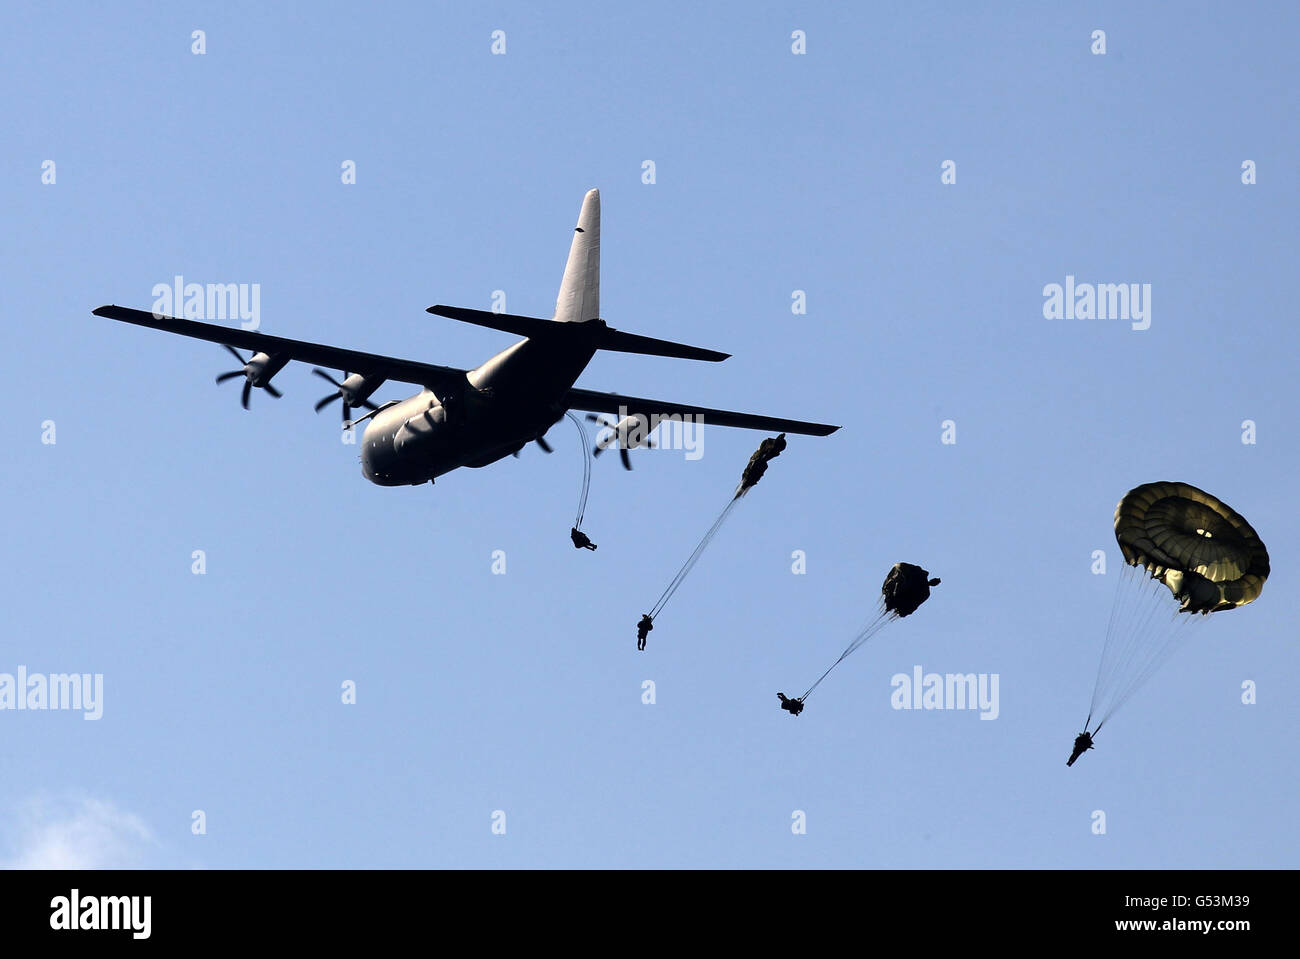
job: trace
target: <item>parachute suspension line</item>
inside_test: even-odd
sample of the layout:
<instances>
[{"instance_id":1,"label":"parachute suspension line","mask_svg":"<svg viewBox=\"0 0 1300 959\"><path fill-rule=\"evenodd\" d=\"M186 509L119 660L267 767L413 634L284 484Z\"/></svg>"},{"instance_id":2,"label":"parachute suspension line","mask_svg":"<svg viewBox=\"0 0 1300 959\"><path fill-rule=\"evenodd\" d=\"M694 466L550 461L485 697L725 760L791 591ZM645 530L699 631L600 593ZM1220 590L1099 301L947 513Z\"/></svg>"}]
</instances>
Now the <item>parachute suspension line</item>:
<instances>
[{"instance_id":1,"label":"parachute suspension line","mask_svg":"<svg viewBox=\"0 0 1300 959\"><path fill-rule=\"evenodd\" d=\"M1105 643L1089 715L1105 721L1113 692L1127 664L1135 654L1140 636L1137 624L1143 600L1148 598L1150 583L1141 580L1141 573L1126 565L1117 593L1112 630Z\"/></svg>"},{"instance_id":2,"label":"parachute suspension line","mask_svg":"<svg viewBox=\"0 0 1300 959\"><path fill-rule=\"evenodd\" d=\"M1112 715L1132 697L1172 656L1182 644L1182 640L1186 637L1188 624L1204 617L1175 611L1171 622L1158 631L1154 650L1141 665L1139 669L1118 692L1106 718Z\"/></svg>"},{"instance_id":3,"label":"parachute suspension line","mask_svg":"<svg viewBox=\"0 0 1300 959\"><path fill-rule=\"evenodd\" d=\"M1089 724L1095 717L1098 721L1097 730L1166 662L1178 645L1177 640L1185 634L1183 627L1190 614L1179 613L1166 586L1140 568L1127 568L1120 582L1089 712Z\"/></svg>"},{"instance_id":4,"label":"parachute suspension line","mask_svg":"<svg viewBox=\"0 0 1300 959\"><path fill-rule=\"evenodd\" d=\"M1118 661L1124 652L1123 639L1126 635L1125 626L1129 621L1128 612L1134 601L1139 585L1136 581L1136 575L1132 566L1125 564L1118 577L1106 634L1089 709L1089 716L1084 728L1088 729L1093 716L1098 714L1099 700L1104 689L1108 687Z\"/></svg>"},{"instance_id":5,"label":"parachute suspension line","mask_svg":"<svg viewBox=\"0 0 1300 959\"><path fill-rule=\"evenodd\" d=\"M1163 638L1157 629L1153 637L1152 620L1159 621L1160 614L1169 609L1170 596L1163 584L1153 578L1148 578L1143 589L1139 594L1135 617L1130 629L1130 636L1125 657L1121 660L1109 682L1112 693L1112 704L1101 718L1109 718L1118 707L1119 701L1116 694L1128 688L1129 681L1149 664L1154 653L1158 654L1163 647Z\"/></svg>"},{"instance_id":6,"label":"parachute suspension line","mask_svg":"<svg viewBox=\"0 0 1300 959\"><path fill-rule=\"evenodd\" d=\"M1089 727L1096 708L1098 692L1101 688L1104 668L1107 662L1107 654L1112 644L1117 618L1117 612L1123 596L1123 588L1125 583L1131 580L1131 567L1126 564L1116 580L1116 588L1112 603L1102 654L1099 660L1092 698L1090 702L1088 717L1084 725L1085 732Z\"/></svg>"},{"instance_id":7,"label":"parachute suspension line","mask_svg":"<svg viewBox=\"0 0 1300 959\"><path fill-rule=\"evenodd\" d=\"M1101 714L1107 692L1113 690L1132 659L1141 647L1143 633L1139 622L1142 612L1154 610L1158 606L1159 592L1165 588L1150 577L1144 577L1145 571L1126 564L1117 586L1116 594L1089 713L1090 718Z\"/></svg>"},{"instance_id":8,"label":"parachute suspension line","mask_svg":"<svg viewBox=\"0 0 1300 959\"><path fill-rule=\"evenodd\" d=\"M703 536L690 555L648 614L652 620L657 617L672 596L698 561L706 547L716 535L740 498L737 494L732 497L708 531Z\"/></svg>"},{"instance_id":9,"label":"parachute suspension line","mask_svg":"<svg viewBox=\"0 0 1300 959\"><path fill-rule=\"evenodd\" d=\"M585 516L585 511L589 494L592 471L592 455L587 440L585 431L579 419L571 412L566 412L566 416L573 422L580 435L580 447L583 457L583 477L577 513L574 524L574 528L580 530Z\"/></svg>"},{"instance_id":10,"label":"parachute suspension line","mask_svg":"<svg viewBox=\"0 0 1300 959\"><path fill-rule=\"evenodd\" d=\"M846 658L876 635L886 625L899 617L896 612L884 609L884 601L882 597L878 615L866 625L850 643L839 657L809 688L798 700L805 701L810 695L835 668Z\"/></svg>"}]
</instances>

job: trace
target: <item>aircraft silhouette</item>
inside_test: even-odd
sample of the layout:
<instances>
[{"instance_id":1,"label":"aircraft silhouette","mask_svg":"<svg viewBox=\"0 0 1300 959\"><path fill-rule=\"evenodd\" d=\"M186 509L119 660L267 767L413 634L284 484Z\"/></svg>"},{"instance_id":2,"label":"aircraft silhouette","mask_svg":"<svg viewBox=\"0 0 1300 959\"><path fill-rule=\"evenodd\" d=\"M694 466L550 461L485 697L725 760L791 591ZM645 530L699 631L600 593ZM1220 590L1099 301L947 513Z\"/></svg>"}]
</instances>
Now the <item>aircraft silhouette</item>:
<instances>
[{"instance_id":1,"label":"aircraft silhouette","mask_svg":"<svg viewBox=\"0 0 1300 959\"><path fill-rule=\"evenodd\" d=\"M479 469L518 451L530 441L538 441L569 410L651 417L691 414L703 416L703 424L824 436L840 427L580 389L573 386L598 349L717 362L729 354L619 331L599 317L600 261L600 191L593 189L584 197L552 320L437 305L426 312L525 337L476 368L468 371L295 340L116 306L101 306L94 315L222 344L244 363L243 369L219 375L218 382L243 375L242 405L247 409L252 388L280 395L270 380L292 360L348 372L341 383L319 371L339 391L317 404L317 411L333 397L342 397L346 410L365 405L372 411L355 420L344 419L345 429L369 420L361 440L362 476L380 486L419 485L463 466ZM406 399L374 406L369 398L387 380L420 386L420 391ZM254 352L246 363L236 348Z\"/></svg>"}]
</instances>

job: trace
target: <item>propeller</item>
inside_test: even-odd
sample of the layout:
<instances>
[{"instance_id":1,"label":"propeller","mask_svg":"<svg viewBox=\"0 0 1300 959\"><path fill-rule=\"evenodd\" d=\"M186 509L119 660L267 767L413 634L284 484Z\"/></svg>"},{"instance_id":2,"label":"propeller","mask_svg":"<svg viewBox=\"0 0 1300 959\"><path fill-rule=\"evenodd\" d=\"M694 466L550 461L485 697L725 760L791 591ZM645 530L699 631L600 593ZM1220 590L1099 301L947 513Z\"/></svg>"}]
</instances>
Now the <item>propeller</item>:
<instances>
[{"instance_id":1,"label":"propeller","mask_svg":"<svg viewBox=\"0 0 1300 959\"><path fill-rule=\"evenodd\" d=\"M355 397L352 391L342 383L338 382L326 372L319 368L313 368L313 373L324 379L336 388L335 392L326 396L316 403L314 409L318 413L326 406L338 399L343 399L342 418L345 423L350 421L353 405L350 401ZM361 400L359 404L373 412L378 410L377 406L367 400ZM344 371L345 381L349 379L351 375Z\"/></svg>"},{"instance_id":2,"label":"propeller","mask_svg":"<svg viewBox=\"0 0 1300 959\"><path fill-rule=\"evenodd\" d=\"M538 437L534 442L541 448L543 452L549 454L554 452L553 447L542 437ZM517 458L520 456L520 450L516 450L512 455Z\"/></svg>"},{"instance_id":3,"label":"propeller","mask_svg":"<svg viewBox=\"0 0 1300 959\"><path fill-rule=\"evenodd\" d=\"M241 392L241 406L248 411L251 391L254 386L261 388L277 399L282 397L282 393L270 384L270 377L283 366L285 362L276 362L268 355L264 353L256 354L246 361L239 352L227 344L221 344L241 363L241 369L227 372L216 376L216 384L241 376L246 379ZM267 369L274 366L268 375Z\"/></svg>"},{"instance_id":4,"label":"propeller","mask_svg":"<svg viewBox=\"0 0 1300 959\"><path fill-rule=\"evenodd\" d=\"M630 450L634 448L654 448L654 441L649 438L635 442L628 446L623 445L627 430L638 427L641 423L637 417L628 417L624 420L609 420L588 412L586 419L591 422L599 424L603 428L611 431L611 435L602 442L598 441L593 450L593 456L597 457L605 450L612 447L618 448L621 462L625 470L631 470Z\"/></svg>"}]
</instances>

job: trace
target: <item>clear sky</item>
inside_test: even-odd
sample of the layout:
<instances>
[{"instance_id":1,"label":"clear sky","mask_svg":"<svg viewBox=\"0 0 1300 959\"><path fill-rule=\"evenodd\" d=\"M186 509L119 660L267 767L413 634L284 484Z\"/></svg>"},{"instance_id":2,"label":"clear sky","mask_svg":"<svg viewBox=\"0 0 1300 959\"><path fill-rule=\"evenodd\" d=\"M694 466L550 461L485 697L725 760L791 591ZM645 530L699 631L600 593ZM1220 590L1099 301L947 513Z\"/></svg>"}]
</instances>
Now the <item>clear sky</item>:
<instances>
[{"instance_id":1,"label":"clear sky","mask_svg":"<svg viewBox=\"0 0 1300 959\"><path fill-rule=\"evenodd\" d=\"M6 6L1 74L6 362L2 671L102 673L104 715L0 710L0 862L199 867L1294 867L1300 864L1294 808L1298 766L1296 426L1297 14L1290 5L975 4L333 4L251 5ZM798 437L736 511L638 654L634 628L727 497L761 434L708 428L701 459L670 450L597 460L586 525L599 551L575 551L567 539L581 475L576 431L564 421L549 434L554 447L407 490L369 486L339 434L337 406L312 414L325 385L296 363L242 412L224 349L90 316L104 302L149 309L155 283L258 283L262 331L464 368L509 345L511 337L424 314L434 302L486 309L501 289L510 312L550 316L583 192L603 191L603 315L614 327L733 352L724 364L600 354L578 386L844 424L830 439ZM1270 548L1274 573L1256 605L1210 618L1070 770L1063 764L1085 716L1119 571L1110 518L1124 491L1150 480L1183 480L1216 493L1247 517ZM887 629L832 674L797 720L780 711L774 693L803 691L871 616L885 571L904 559L944 579L928 606ZM891 677L914 670L998 674L999 714L892 709ZM1149 330L1120 319L1044 319L1044 286L1076 282L1151 284ZM1109 573L1092 574L1095 549L1107 550Z\"/></svg>"}]
</instances>

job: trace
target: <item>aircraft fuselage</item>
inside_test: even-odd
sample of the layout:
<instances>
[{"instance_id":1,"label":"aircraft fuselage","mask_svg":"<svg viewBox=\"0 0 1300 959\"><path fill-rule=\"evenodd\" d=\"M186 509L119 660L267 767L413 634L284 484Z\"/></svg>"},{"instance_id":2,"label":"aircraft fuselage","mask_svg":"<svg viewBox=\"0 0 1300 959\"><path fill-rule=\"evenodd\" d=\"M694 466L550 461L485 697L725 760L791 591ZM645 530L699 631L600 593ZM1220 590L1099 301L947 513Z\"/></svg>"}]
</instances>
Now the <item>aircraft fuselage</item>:
<instances>
[{"instance_id":1,"label":"aircraft fuselage","mask_svg":"<svg viewBox=\"0 0 1300 959\"><path fill-rule=\"evenodd\" d=\"M361 461L363 477L380 486L419 485L462 466L481 468L521 449L525 444L544 435L565 413L564 397L595 354L594 336L596 324L568 324L568 342L544 342L524 339L467 373L461 389L438 395L428 388L372 416L362 437Z\"/></svg>"}]
</instances>

